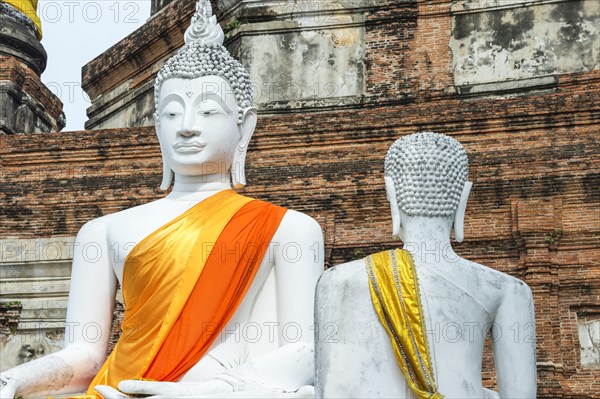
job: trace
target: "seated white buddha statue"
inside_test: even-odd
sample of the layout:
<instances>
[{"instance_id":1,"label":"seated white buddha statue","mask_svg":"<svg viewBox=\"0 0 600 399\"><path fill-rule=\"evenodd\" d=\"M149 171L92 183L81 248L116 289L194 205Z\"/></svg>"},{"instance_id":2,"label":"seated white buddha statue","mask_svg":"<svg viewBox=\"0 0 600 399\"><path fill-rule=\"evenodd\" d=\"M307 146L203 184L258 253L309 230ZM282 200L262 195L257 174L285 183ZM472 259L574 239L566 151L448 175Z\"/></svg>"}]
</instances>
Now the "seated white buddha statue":
<instances>
[{"instance_id":1,"label":"seated white buddha statue","mask_svg":"<svg viewBox=\"0 0 600 399\"><path fill-rule=\"evenodd\" d=\"M162 189L169 189L174 178L173 190L163 199L93 220L83 226L76 237L63 350L0 373L0 397L58 395L87 392L86 398L115 398L144 395L171 397L300 397L312 394L314 374L314 291L323 267L323 240L320 225L307 215L237 194L231 188L245 185L244 166L247 147L256 125L257 111L252 105L252 89L248 71L223 48L223 32L213 16L209 1L201 0L185 37L186 43L160 70L155 81L156 129L160 143L164 170ZM121 337L107 360L106 355L117 285L121 284L125 308Z\"/></svg>"},{"instance_id":2,"label":"seated white buddha statue","mask_svg":"<svg viewBox=\"0 0 600 399\"><path fill-rule=\"evenodd\" d=\"M463 224L467 201L472 185L468 180L468 160L464 147L453 138L429 131L401 137L390 148L385 159L384 172L387 194L391 207L393 234L403 241L405 247L382 252L331 268L323 274L317 286L316 336L316 397L329 398L480 398L497 397L498 393L482 387L482 358L486 338L490 332L500 398L536 398L535 328L532 295L528 286L516 278L462 258L455 253L450 242L451 229L457 242L463 241Z\"/></svg>"}]
</instances>

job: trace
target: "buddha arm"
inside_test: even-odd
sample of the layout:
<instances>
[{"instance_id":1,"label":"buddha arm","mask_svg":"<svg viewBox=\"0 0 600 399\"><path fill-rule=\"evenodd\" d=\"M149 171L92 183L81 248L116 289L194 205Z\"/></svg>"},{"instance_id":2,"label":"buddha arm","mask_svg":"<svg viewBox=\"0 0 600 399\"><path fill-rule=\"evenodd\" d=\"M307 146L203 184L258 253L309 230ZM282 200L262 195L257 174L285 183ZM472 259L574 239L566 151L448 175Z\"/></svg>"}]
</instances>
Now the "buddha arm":
<instances>
[{"instance_id":1,"label":"buddha arm","mask_svg":"<svg viewBox=\"0 0 600 399\"><path fill-rule=\"evenodd\" d=\"M83 226L77 237L75 245L66 324L65 335L65 348L51 355L37 359L2 373L2 377L9 380L18 395L36 395L70 393L84 391L104 361L110 333L113 306L117 282L111 267L106 240L105 222L101 220L94 220Z\"/></svg>"},{"instance_id":2,"label":"buddha arm","mask_svg":"<svg viewBox=\"0 0 600 399\"><path fill-rule=\"evenodd\" d=\"M536 398L537 381L536 376L535 335L535 324L532 293L528 286L520 281L509 287L498 309L495 320L500 329L502 335L494 338L493 350L499 389L500 397L504 399L518 398L523 399Z\"/></svg>"},{"instance_id":3,"label":"buddha arm","mask_svg":"<svg viewBox=\"0 0 600 399\"><path fill-rule=\"evenodd\" d=\"M318 223L306 215L296 212L288 211L279 230L274 238L274 242L279 245L274 251L277 306L277 315L280 326L280 346L297 341L291 332L286 334L284 326L289 325L299 324L301 334L299 342L314 344L314 300L316 285L324 267L324 253L322 232Z\"/></svg>"}]
</instances>

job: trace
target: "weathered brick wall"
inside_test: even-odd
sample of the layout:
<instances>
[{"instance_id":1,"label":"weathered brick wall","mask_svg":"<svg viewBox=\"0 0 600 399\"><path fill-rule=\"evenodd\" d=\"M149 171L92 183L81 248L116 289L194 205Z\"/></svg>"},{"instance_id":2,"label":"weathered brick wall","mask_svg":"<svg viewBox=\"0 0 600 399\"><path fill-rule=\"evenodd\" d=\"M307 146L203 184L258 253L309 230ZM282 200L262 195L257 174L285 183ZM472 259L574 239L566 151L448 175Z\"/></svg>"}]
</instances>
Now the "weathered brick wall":
<instances>
[{"instance_id":1,"label":"weathered brick wall","mask_svg":"<svg viewBox=\"0 0 600 399\"><path fill-rule=\"evenodd\" d=\"M455 93L448 45L453 21L444 4L429 6L416 2L367 11L366 33L367 53L366 95L362 107L271 115L260 120L248 157L246 194L305 212L320 220L326 234L326 263L330 266L401 244L391 238L391 224L383 183L383 157L390 144L399 136L426 129L451 135L465 145L470 159L470 178L474 183L465 222L465 241L455 246L460 255L523 279L531 286L536 304L539 398L600 398L600 370L580 367L577 315L600 313L600 105L600 70L559 76L559 83L553 90L531 91L500 97L494 93L466 98ZM0 156L3 174L0 237L31 237L74 234L86 220L158 198L161 168L159 151L153 128L140 128L66 133L40 136L0 136ZM489 387L494 381L493 372L486 371L483 378ZM485 365L492 363L488 353Z\"/></svg>"},{"instance_id":2,"label":"weathered brick wall","mask_svg":"<svg viewBox=\"0 0 600 399\"><path fill-rule=\"evenodd\" d=\"M408 2L395 6L391 4L386 8L375 10L367 16L365 38L367 50L365 58L367 69L367 76L366 93L374 101L381 101L386 102L411 98L418 92L417 81L414 75L411 53L414 49L411 45L414 40L417 30L418 8L416 2Z\"/></svg>"},{"instance_id":3,"label":"weathered brick wall","mask_svg":"<svg viewBox=\"0 0 600 399\"><path fill-rule=\"evenodd\" d=\"M0 134L54 132L60 131L66 125L65 116L62 109L63 105L59 98L52 93L41 81L39 75L27 65L16 58L5 55L0 55Z\"/></svg>"}]
</instances>

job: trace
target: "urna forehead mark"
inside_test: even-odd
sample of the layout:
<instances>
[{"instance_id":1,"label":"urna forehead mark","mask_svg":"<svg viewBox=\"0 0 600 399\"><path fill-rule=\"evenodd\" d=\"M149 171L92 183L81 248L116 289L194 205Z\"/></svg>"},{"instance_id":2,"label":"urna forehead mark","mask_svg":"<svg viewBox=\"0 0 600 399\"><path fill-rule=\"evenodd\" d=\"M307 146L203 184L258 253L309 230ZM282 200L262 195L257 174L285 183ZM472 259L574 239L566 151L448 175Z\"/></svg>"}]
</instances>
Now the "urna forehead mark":
<instances>
[{"instance_id":1,"label":"urna forehead mark","mask_svg":"<svg viewBox=\"0 0 600 399\"><path fill-rule=\"evenodd\" d=\"M159 103L162 107L166 103L173 100L182 100L187 102L192 101L196 104L199 100L201 103L210 100L218 101L222 105L230 111L237 107L235 93L227 81L219 76L209 75L190 79L182 78L171 78L165 81L160 91L159 99Z\"/></svg>"}]
</instances>

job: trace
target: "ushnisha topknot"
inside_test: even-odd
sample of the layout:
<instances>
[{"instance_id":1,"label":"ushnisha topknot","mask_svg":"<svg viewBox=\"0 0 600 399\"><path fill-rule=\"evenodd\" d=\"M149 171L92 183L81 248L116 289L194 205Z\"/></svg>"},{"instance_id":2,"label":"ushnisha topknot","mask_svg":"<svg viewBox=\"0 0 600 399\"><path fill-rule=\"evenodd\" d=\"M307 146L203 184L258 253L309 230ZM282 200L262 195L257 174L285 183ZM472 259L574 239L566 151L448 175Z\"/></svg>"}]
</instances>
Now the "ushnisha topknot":
<instances>
[{"instance_id":1,"label":"ushnisha topknot","mask_svg":"<svg viewBox=\"0 0 600 399\"><path fill-rule=\"evenodd\" d=\"M456 140L448 136L432 132L420 132L415 134L402 137L394 142L386 154L384 166L384 175L390 177L394 183L400 210L411 216L444 217L453 215L457 209L463 188L467 180L468 174L468 159L464 147Z\"/></svg>"},{"instance_id":2,"label":"ushnisha topknot","mask_svg":"<svg viewBox=\"0 0 600 399\"><path fill-rule=\"evenodd\" d=\"M245 67L231 56L223 45L224 39L223 31L212 12L212 8L209 0L199 0L196 6L196 12L192 18L190 27L185 31L185 44L173 57L169 58L157 74L154 95L156 112L158 112L158 101L160 89L164 81L170 78L181 78L192 79L204 76L220 76L230 84L238 106L238 123L242 122L243 110L252 106L253 92L250 76Z\"/></svg>"}]
</instances>

